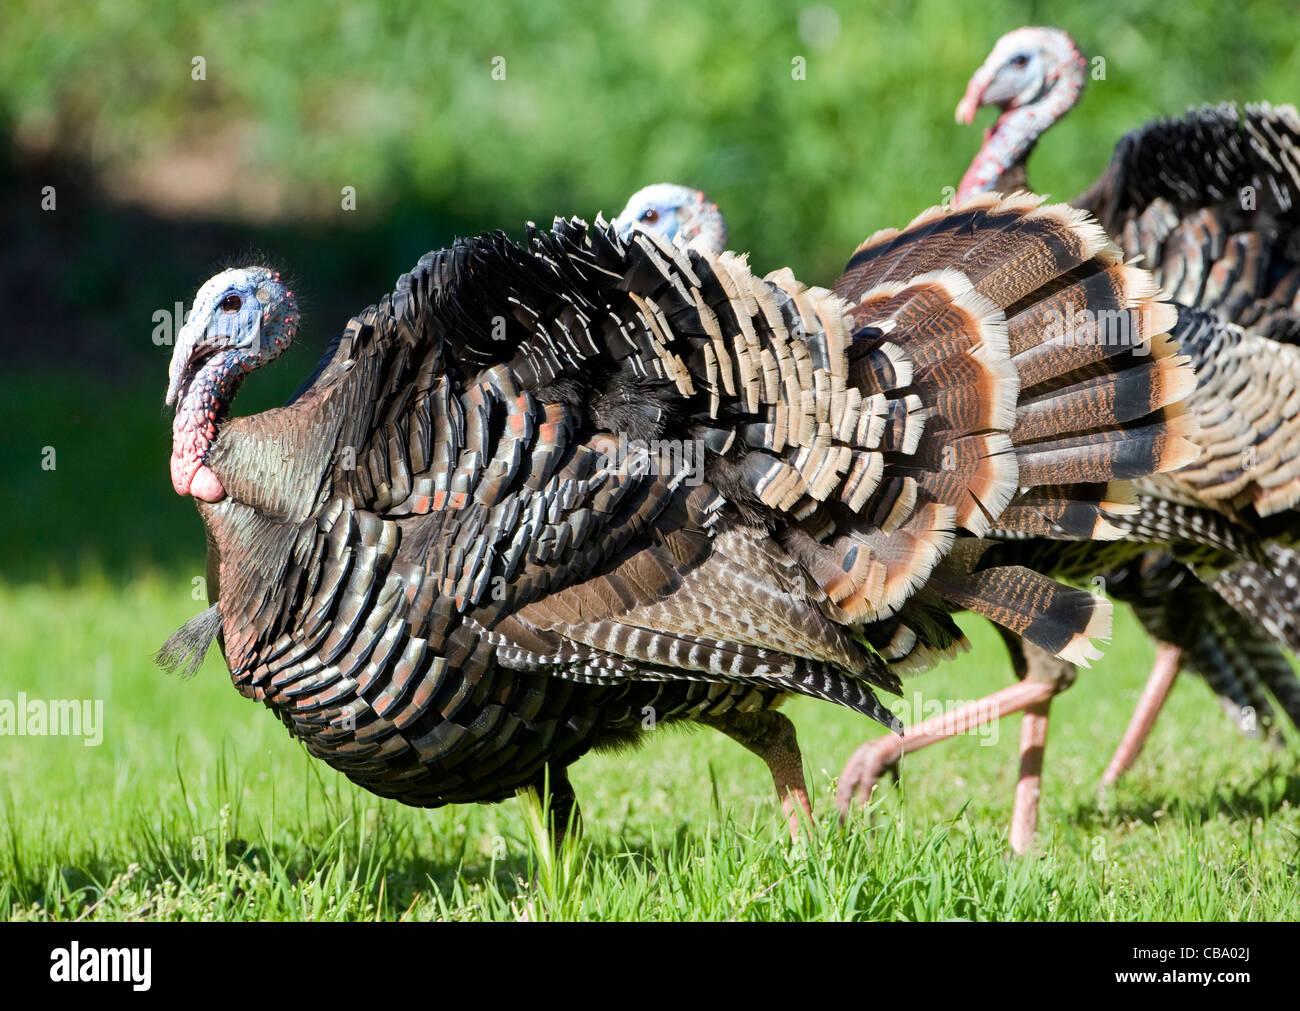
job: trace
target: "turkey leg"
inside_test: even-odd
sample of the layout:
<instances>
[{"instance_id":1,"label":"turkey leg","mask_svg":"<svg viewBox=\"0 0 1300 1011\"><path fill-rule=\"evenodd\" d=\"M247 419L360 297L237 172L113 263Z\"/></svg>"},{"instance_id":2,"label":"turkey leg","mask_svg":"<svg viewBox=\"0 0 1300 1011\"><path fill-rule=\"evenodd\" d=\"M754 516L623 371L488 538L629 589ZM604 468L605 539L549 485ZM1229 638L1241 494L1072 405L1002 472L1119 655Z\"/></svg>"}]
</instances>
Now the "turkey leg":
<instances>
[{"instance_id":1,"label":"turkey leg","mask_svg":"<svg viewBox=\"0 0 1300 1011\"><path fill-rule=\"evenodd\" d=\"M1181 652L1177 647L1161 643L1156 660L1124 735L1100 781L1101 788L1111 786L1130 768L1141 752L1145 742L1172 688L1180 666Z\"/></svg>"},{"instance_id":2,"label":"turkey leg","mask_svg":"<svg viewBox=\"0 0 1300 1011\"><path fill-rule=\"evenodd\" d=\"M725 734L762 759L771 773L787 822L792 839L799 840L801 820L805 819L811 827L813 816L803 771L803 763L793 723L785 716L773 710L761 710L752 712L731 711L716 717L702 718L704 722Z\"/></svg>"},{"instance_id":3,"label":"turkey leg","mask_svg":"<svg viewBox=\"0 0 1300 1011\"><path fill-rule=\"evenodd\" d=\"M567 768L551 765L533 782L520 790L530 794L536 803L538 811L548 811L549 823L546 827L552 840L554 852L558 854L570 830L576 835L581 835L581 815L576 796L567 772ZM549 808L544 804L549 788Z\"/></svg>"},{"instance_id":4,"label":"turkey leg","mask_svg":"<svg viewBox=\"0 0 1300 1011\"><path fill-rule=\"evenodd\" d=\"M866 802L879 778L905 754L987 724L1018 711L1027 711L1021 728L1020 769L1013 806L1010 842L1017 855L1028 850L1036 828L1042 769L1051 699L1073 683L1074 666L1025 641L1004 634L1017 675L1023 678L1015 684L969 704L905 730L902 736L888 735L863 744L851 756L840 777L837 789L837 802L842 818L847 816L855 799Z\"/></svg>"}]
</instances>

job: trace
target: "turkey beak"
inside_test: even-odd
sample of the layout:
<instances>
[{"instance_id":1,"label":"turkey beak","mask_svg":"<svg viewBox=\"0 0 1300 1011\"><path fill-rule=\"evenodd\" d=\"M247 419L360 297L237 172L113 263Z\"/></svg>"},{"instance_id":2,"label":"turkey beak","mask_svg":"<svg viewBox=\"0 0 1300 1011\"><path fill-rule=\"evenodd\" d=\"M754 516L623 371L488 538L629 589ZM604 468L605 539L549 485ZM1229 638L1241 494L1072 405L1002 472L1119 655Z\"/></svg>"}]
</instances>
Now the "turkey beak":
<instances>
[{"instance_id":1,"label":"turkey beak","mask_svg":"<svg viewBox=\"0 0 1300 1011\"><path fill-rule=\"evenodd\" d=\"M169 385L165 400L165 406L176 406L189 369L189 365L197 348L198 342L196 330L187 322L179 331L169 366Z\"/></svg>"},{"instance_id":2,"label":"turkey beak","mask_svg":"<svg viewBox=\"0 0 1300 1011\"><path fill-rule=\"evenodd\" d=\"M984 94L991 79L991 72L982 67L971 77L964 95L956 108L955 119L958 124L969 125L973 123L977 112L983 103Z\"/></svg>"}]
</instances>

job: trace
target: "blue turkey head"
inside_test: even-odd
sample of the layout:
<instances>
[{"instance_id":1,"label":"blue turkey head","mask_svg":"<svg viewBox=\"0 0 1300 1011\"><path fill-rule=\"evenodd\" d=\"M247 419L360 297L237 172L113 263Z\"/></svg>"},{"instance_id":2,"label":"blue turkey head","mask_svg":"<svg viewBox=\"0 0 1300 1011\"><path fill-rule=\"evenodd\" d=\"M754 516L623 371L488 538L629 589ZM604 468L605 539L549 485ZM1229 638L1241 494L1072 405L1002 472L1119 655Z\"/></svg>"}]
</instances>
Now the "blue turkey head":
<instances>
[{"instance_id":1,"label":"blue turkey head","mask_svg":"<svg viewBox=\"0 0 1300 1011\"><path fill-rule=\"evenodd\" d=\"M635 230L656 234L683 247L701 249L717 253L727 248L727 225L717 205L708 200L702 191L674 184L662 183L645 187L633 195L613 223L619 235L626 241Z\"/></svg>"},{"instance_id":2,"label":"blue turkey head","mask_svg":"<svg viewBox=\"0 0 1300 1011\"><path fill-rule=\"evenodd\" d=\"M176 493L214 502L225 496L219 481L206 465L208 453L240 383L247 374L278 356L291 343L299 321L295 299L275 271L262 267L229 268L207 281L199 290L187 319L178 333L169 368L169 384L165 403L177 407L173 425L172 480Z\"/></svg>"},{"instance_id":3,"label":"blue turkey head","mask_svg":"<svg viewBox=\"0 0 1300 1011\"><path fill-rule=\"evenodd\" d=\"M1063 75L1078 73L1083 60L1071 37L1063 30L1043 27L1024 27L1008 33L1000 38L986 60L971 78L956 113L957 121L968 125L974 121L977 110L983 106L993 106L1005 111L1026 106L1038 101Z\"/></svg>"}]
</instances>

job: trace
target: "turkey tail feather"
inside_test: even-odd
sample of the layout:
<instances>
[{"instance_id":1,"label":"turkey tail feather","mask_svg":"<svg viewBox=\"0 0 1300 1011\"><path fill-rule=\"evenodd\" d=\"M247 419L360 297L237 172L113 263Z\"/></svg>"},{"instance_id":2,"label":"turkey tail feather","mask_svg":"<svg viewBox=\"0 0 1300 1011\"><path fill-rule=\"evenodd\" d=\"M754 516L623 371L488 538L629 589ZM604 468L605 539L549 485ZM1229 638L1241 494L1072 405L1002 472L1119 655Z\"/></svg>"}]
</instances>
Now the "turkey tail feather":
<instances>
[{"instance_id":1,"label":"turkey tail feather","mask_svg":"<svg viewBox=\"0 0 1300 1011\"><path fill-rule=\"evenodd\" d=\"M1178 320L1174 307L1161 301L1150 274L1125 264L1096 223L1081 212L1025 195L983 194L949 211L932 208L902 231L877 232L858 249L834 290L852 303L851 314L863 333L883 333L913 365L913 383L927 416L914 456L896 462L894 470L914 482L926 498L947 508L954 526L980 537L994 524L1004 531L1041 536L1112 538L1124 533L1118 521L1134 510L1128 480L1178 468L1196 458L1200 450L1187 438L1197 427L1180 403L1195 386L1195 375L1167 331ZM1099 655L1088 639L1109 633L1109 612L1089 594L1078 596L1027 570L978 569L973 557L960 566L944 563L939 574L945 599L980 612L1061 657L1082 663ZM887 612L893 601L887 597L876 613Z\"/></svg>"}]
</instances>

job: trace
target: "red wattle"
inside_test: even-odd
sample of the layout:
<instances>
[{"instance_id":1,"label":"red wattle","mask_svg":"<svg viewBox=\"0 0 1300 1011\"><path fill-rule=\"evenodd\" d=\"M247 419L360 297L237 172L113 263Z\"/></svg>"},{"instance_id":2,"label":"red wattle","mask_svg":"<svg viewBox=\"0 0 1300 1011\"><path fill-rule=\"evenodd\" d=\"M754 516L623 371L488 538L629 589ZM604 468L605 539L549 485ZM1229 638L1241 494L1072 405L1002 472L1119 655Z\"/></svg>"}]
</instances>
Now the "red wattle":
<instances>
[{"instance_id":1,"label":"red wattle","mask_svg":"<svg viewBox=\"0 0 1300 1011\"><path fill-rule=\"evenodd\" d=\"M213 503L221 501L226 493L219 479L210 468L196 460L173 454L170 461L171 475L174 489L178 495L187 496Z\"/></svg>"},{"instance_id":2,"label":"red wattle","mask_svg":"<svg viewBox=\"0 0 1300 1011\"><path fill-rule=\"evenodd\" d=\"M196 471L190 485L190 493L192 497L211 503L219 502L224 498L226 493L220 481L212 470L205 465L201 465Z\"/></svg>"}]
</instances>

